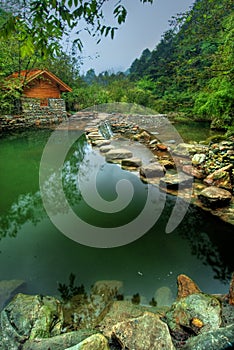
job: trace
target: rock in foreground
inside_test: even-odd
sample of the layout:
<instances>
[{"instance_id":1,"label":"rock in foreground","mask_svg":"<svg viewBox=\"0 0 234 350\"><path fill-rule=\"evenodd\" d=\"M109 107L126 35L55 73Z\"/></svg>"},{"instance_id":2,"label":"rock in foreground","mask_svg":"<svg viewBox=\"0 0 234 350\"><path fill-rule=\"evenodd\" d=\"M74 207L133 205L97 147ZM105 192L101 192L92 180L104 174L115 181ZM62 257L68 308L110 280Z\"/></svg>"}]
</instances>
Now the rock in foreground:
<instances>
[{"instance_id":1,"label":"rock in foreground","mask_svg":"<svg viewBox=\"0 0 234 350\"><path fill-rule=\"evenodd\" d=\"M198 196L198 197L204 205L211 208L222 207L227 205L230 203L232 196L230 192L226 190L213 186L209 187L208 187L201 191L201 192Z\"/></svg>"}]
</instances>

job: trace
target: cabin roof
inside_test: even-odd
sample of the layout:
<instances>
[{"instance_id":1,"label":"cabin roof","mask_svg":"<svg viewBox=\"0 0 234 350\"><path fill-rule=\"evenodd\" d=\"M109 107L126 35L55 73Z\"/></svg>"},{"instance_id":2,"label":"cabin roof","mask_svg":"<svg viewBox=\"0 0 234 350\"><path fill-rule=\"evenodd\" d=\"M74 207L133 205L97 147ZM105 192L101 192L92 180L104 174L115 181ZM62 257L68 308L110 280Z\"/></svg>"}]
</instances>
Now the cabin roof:
<instances>
[{"instance_id":1,"label":"cabin roof","mask_svg":"<svg viewBox=\"0 0 234 350\"><path fill-rule=\"evenodd\" d=\"M8 79L15 78L26 78L25 83L27 84L29 83L40 76L45 76L52 81L58 84L59 86L60 91L65 92L70 92L73 90L69 86L52 73L47 70L35 69L31 70L22 70L19 75L18 71L14 73L9 76Z\"/></svg>"}]
</instances>

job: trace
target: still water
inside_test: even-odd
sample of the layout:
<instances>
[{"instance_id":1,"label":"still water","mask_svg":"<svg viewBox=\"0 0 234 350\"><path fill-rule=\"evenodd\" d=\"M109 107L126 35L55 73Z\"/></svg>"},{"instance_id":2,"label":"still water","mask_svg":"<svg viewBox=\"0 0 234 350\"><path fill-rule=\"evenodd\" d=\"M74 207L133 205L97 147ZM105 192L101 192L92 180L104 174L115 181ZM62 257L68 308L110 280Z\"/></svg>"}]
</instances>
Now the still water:
<instances>
[{"instance_id":1,"label":"still water","mask_svg":"<svg viewBox=\"0 0 234 350\"><path fill-rule=\"evenodd\" d=\"M186 274L196 281L201 289L208 293L227 293L231 271L234 269L232 255L233 240L232 235L232 227L191 206L181 224L170 234L165 234L165 228L175 201L174 197L168 196L163 212L156 224L144 236L129 244L114 248L94 248L82 245L68 238L57 229L50 220L43 207L39 189L39 166L44 147L51 133L51 130L36 130L16 133L6 136L0 140L0 172L1 186L0 209L0 280L22 279L26 282L24 292L56 295L59 282L67 282L70 273L74 273L78 284L83 283L88 290L95 281L102 279L115 279L124 281L124 294L131 295L138 292L150 300L159 287L168 286L176 296L176 276L181 273ZM125 212L115 214L99 212L87 206L77 186L76 175L90 148L83 137L72 148L68 154L63 166L63 187L68 201L76 213L92 224L109 227L122 225L139 214L143 206L148 188L133 174L125 171L115 164L105 164L98 178L99 191L105 200L112 200L116 197L115 186L116 182L123 177L131 181L134 187L134 199ZM87 175L90 170L86 167Z\"/></svg>"}]
</instances>

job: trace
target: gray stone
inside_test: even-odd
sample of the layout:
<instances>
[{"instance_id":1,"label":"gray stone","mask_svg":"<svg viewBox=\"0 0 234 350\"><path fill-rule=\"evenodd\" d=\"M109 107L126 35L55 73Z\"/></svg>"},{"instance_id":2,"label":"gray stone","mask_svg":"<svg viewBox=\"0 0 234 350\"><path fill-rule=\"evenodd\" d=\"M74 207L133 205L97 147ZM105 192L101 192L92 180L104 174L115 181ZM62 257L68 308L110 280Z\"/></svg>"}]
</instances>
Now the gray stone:
<instances>
[{"instance_id":1,"label":"gray stone","mask_svg":"<svg viewBox=\"0 0 234 350\"><path fill-rule=\"evenodd\" d=\"M191 187L193 182L193 177L186 174L182 172L180 172L176 174L167 174L160 180L160 184L162 187L166 187L169 189L178 189L179 186L184 187Z\"/></svg>"},{"instance_id":2,"label":"gray stone","mask_svg":"<svg viewBox=\"0 0 234 350\"><path fill-rule=\"evenodd\" d=\"M100 329L103 334L108 337L111 337L112 331L112 327L118 322L120 322L127 319L142 316L145 310L145 308L140 305L133 304L131 301L123 300L125 301L116 301L111 305L109 310L108 311L108 312L100 323Z\"/></svg>"},{"instance_id":3,"label":"gray stone","mask_svg":"<svg viewBox=\"0 0 234 350\"><path fill-rule=\"evenodd\" d=\"M230 192L226 190L213 186L209 187L208 187L201 191L199 195L198 193L198 197L205 206L213 208L217 207L221 207L226 206L230 203L232 196Z\"/></svg>"},{"instance_id":4,"label":"gray stone","mask_svg":"<svg viewBox=\"0 0 234 350\"><path fill-rule=\"evenodd\" d=\"M145 178L152 178L161 177L163 176L165 172L165 168L161 165L158 163L155 162L148 165L142 166L140 169L140 176L144 177Z\"/></svg>"},{"instance_id":5,"label":"gray stone","mask_svg":"<svg viewBox=\"0 0 234 350\"><path fill-rule=\"evenodd\" d=\"M141 166L142 164L142 160L140 158L132 157L134 158L124 159L123 159L121 163L122 167L129 167L136 168Z\"/></svg>"},{"instance_id":6,"label":"gray stone","mask_svg":"<svg viewBox=\"0 0 234 350\"><path fill-rule=\"evenodd\" d=\"M95 140L95 145L98 147L106 146L110 145L110 142L112 141L108 140L97 140L96 142Z\"/></svg>"},{"instance_id":7,"label":"gray stone","mask_svg":"<svg viewBox=\"0 0 234 350\"><path fill-rule=\"evenodd\" d=\"M216 330L207 332L208 333L201 334L195 337L191 337L186 343L185 347L182 348L185 350L220 350L233 349L234 347L234 324L233 324L226 327L223 327Z\"/></svg>"},{"instance_id":8,"label":"gray stone","mask_svg":"<svg viewBox=\"0 0 234 350\"><path fill-rule=\"evenodd\" d=\"M110 150L114 149L114 146L110 145L105 145L107 146L101 146L99 150L101 151L99 152L106 153L110 151Z\"/></svg>"},{"instance_id":9,"label":"gray stone","mask_svg":"<svg viewBox=\"0 0 234 350\"><path fill-rule=\"evenodd\" d=\"M113 149L106 153L106 159L107 163L109 161L119 160L127 158L131 158L132 156L132 152L126 149Z\"/></svg>"},{"instance_id":10,"label":"gray stone","mask_svg":"<svg viewBox=\"0 0 234 350\"><path fill-rule=\"evenodd\" d=\"M23 346L22 350L48 350L46 349L55 350L63 350L75 345L81 342L92 335L97 333L98 332L94 330L84 329L66 333L49 338L40 339L38 338L34 340L28 340Z\"/></svg>"},{"instance_id":11,"label":"gray stone","mask_svg":"<svg viewBox=\"0 0 234 350\"><path fill-rule=\"evenodd\" d=\"M7 303L16 293L20 291L20 289L24 287L25 283L25 281L21 280L4 280L0 281L0 312L2 309Z\"/></svg>"},{"instance_id":12,"label":"gray stone","mask_svg":"<svg viewBox=\"0 0 234 350\"><path fill-rule=\"evenodd\" d=\"M194 165L198 165L202 164L205 160L206 159L206 155L203 153L197 153L193 156L192 160L192 164Z\"/></svg>"},{"instance_id":13,"label":"gray stone","mask_svg":"<svg viewBox=\"0 0 234 350\"><path fill-rule=\"evenodd\" d=\"M183 143L179 143L175 148L172 153L175 155L177 155L183 157L188 157L190 154L193 155L197 153L205 153L208 149L208 147L204 145L198 144L193 144Z\"/></svg>"},{"instance_id":14,"label":"gray stone","mask_svg":"<svg viewBox=\"0 0 234 350\"><path fill-rule=\"evenodd\" d=\"M221 306L219 301L213 296L208 295L201 293L192 294L179 300L172 304L170 310L166 312L166 321L170 329L175 332L182 333L187 331L190 333L196 333L194 334L204 333L208 331L218 329L221 324Z\"/></svg>"},{"instance_id":15,"label":"gray stone","mask_svg":"<svg viewBox=\"0 0 234 350\"><path fill-rule=\"evenodd\" d=\"M145 350L163 350L161 349L173 350L175 349L172 342L168 328L166 324L160 320L159 316L149 312L145 312L142 316L135 318L130 319L120 322L113 326L112 330L113 332L113 337L115 337L124 349Z\"/></svg>"},{"instance_id":16,"label":"gray stone","mask_svg":"<svg viewBox=\"0 0 234 350\"><path fill-rule=\"evenodd\" d=\"M101 334L94 334L80 343L74 346L68 348L65 350L109 350L108 342L106 338Z\"/></svg>"}]
</instances>

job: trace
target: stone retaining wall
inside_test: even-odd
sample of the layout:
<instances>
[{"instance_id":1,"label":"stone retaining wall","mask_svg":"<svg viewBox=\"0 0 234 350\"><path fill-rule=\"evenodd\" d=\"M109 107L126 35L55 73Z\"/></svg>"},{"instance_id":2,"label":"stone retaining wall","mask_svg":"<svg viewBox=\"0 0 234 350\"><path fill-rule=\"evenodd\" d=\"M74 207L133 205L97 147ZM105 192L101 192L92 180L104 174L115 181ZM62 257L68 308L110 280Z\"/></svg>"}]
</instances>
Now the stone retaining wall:
<instances>
[{"instance_id":1,"label":"stone retaining wall","mask_svg":"<svg viewBox=\"0 0 234 350\"><path fill-rule=\"evenodd\" d=\"M22 107L22 115L26 118L43 118L47 117L56 118L66 118L67 114L66 113L65 101L63 99L59 99L49 98L48 101L48 106L41 106L41 99L37 98L23 98L21 99Z\"/></svg>"}]
</instances>

